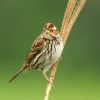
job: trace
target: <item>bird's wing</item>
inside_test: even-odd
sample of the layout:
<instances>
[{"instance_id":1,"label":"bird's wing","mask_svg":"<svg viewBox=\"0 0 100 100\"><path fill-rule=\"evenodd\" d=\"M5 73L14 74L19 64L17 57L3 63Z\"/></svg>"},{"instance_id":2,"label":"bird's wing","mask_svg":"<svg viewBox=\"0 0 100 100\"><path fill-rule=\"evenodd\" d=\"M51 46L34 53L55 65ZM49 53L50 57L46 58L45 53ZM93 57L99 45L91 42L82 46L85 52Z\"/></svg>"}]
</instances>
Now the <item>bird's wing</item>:
<instances>
[{"instance_id":1,"label":"bird's wing","mask_svg":"<svg viewBox=\"0 0 100 100\"><path fill-rule=\"evenodd\" d=\"M33 44L29 53L25 60L23 65L21 69L17 72L17 74L12 77L9 82L11 82L19 75L23 72L29 69L30 69L30 64L32 60L36 57L38 53L41 53L39 52L43 49L44 45L44 39L42 38L38 38Z\"/></svg>"},{"instance_id":2,"label":"bird's wing","mask_svg":"<svg viewBox=\"0 0 100 100\"><path fill-rule=\"evenodd\" d=\"M30 51L27 57L26 58L24 63L29 64L30 64L33 59L38 55L36 54L40 54L38 53L43 49L44 45L44 39L42 38L37 39L34 43L33 43Z\"/></svg>"}]
</instances>

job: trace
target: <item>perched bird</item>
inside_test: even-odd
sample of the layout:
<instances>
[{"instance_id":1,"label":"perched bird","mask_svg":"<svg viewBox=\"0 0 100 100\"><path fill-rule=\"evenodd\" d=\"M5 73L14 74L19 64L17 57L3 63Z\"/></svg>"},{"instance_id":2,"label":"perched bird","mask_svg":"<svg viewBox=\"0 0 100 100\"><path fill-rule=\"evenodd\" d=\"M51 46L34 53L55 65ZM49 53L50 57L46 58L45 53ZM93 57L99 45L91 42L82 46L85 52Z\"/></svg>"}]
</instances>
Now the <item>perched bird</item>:
<instances>
[{"instance_id":1,"label":"perched bird","mask_svg":"<svg viewBox=\"0 0 100 100\"><path fill-rule=\"evenodd\" d=\"M50 23L46 23L43 28L43 31L40 35L33 43L30 51L23 64L22 67L14 77L13 76L9 82L11 82L20 74L31 69L38 69L43 72L43 73L47 80L48 80L48 77L46 76L46 72L51 68L53 64L57 62L57 61L61 56L62 51L64 46L63 47L63 43L61 35L60 36L59 32L54 24Z\"/></svg>"}]
</instances>

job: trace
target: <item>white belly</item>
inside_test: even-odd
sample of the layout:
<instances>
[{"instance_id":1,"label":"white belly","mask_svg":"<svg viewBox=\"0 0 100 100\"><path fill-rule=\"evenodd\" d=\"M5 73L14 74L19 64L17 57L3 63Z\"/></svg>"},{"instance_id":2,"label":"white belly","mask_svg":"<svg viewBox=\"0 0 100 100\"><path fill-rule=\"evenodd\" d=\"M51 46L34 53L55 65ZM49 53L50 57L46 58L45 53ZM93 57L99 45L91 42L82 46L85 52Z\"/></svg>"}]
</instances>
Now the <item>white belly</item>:
<instances>
[{"instance_id":1,"label":"white belly","mask_svg":"<svg viewBox=\"0 0 100 100\"><path fill-rule=\"evenodd\" d=\"M48 57L46 54L46 63L44 64L46 64L44 69L43 72L47 72L52 66L53 64L57 62L57 61L61 56L63 48L63 43L59 43L61 44L54 46L56 47L52 49L52 55L50 59L50 54ZM56 49L56 50L55 51L55 49Z\"/></svg>"}]
</instances>

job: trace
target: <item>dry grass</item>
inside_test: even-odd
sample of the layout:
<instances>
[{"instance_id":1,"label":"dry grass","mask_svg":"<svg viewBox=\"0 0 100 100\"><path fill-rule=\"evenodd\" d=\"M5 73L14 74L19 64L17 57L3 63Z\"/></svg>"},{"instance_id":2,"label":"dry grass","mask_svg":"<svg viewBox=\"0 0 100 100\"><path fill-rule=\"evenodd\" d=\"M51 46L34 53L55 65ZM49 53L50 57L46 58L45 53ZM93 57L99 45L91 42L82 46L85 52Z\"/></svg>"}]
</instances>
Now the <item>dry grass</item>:
<instances>
[{"instance_id":1,"label":"dry grass","mask_svg":"<svg viewBox=\"0 0 100 100\"><path fill-rule=\"evenodd\" d=\"M86 1L87 0L69 0L66 10L64 16L62 23L61 31L60 34L61 34L63 39L63 43L65 44L67 40L71 30L78 16L84 5ZM49 94L51 90L55 75L59 61L57 62L52 66L52 70L50 76L46 89L44 100L48 100L49 96Z\"/></svg>"}]
</instances>

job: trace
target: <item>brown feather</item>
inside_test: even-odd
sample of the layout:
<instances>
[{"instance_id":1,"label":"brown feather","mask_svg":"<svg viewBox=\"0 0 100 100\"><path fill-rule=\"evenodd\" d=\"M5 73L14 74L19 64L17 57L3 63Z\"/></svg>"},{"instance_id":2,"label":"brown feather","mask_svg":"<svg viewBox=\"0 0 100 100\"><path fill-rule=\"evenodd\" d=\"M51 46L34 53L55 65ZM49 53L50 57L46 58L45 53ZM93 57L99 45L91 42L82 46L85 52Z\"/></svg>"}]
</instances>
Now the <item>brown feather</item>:
<instances>
[{"instance_id":1,"label":"brown feather","mask_svg":"<svg viewBox=\"0 0 100 100\"><path fill-rule=\"evenodd\" d=\"M38 41L36 41L34 42L28 55L25 60L21 70L19 71L18 72L18 73L11 78L9 82L10 83L18 76L23 72L28 70L31 69L31 65L30 65L32 61L33 59L34 61L34 59L41 50L42 50L44 43L43 41L45 40L41 38L39 38Z\"/></svg>"}]
</instances>

